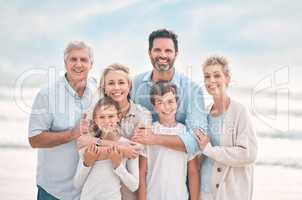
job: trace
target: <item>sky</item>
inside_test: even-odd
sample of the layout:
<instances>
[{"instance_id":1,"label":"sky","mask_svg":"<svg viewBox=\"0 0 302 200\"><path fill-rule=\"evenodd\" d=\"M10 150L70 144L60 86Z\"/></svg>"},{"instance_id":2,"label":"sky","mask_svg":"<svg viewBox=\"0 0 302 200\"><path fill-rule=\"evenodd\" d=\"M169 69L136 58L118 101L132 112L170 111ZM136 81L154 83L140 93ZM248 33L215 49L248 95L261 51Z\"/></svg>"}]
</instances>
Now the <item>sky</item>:
<instances>
[{"instance_id":1,"label":"sky","mask_svg":"<svg viewBox=\"0 0 302 200\"><path fill-rule=\"evenodd\" d=\"M64 69L63 52L66 45L73 40L83 40L93 47L96 60L92 74L96 77L100 75L102 68L112 63L118 62L130 67L132 75L152 69L148 55L148 36L153 30L164 28L172 30L179 36L179 54L175 65L177 69L190 77L197 82L202 83L202 75L201 64L209 55L223 55L230 61L233 85L240 87L257 87L267 81L266 87L286 81L284 86L295 92L301 90L298 85L302 83L298 74L302 75L302 33L302 2L298 0L287 1L275 0L259 1L224 1L206 0L202 1L184 0L128 0L68 1L0 0L0 61L0 71L1 75L0 86L6 85L13 86L24 75L36 69L46 73L53 69L60 71ZM38 73L24 81L25 86L33 82L40 83L44 81Z\"/></svg>"}]
</instances>

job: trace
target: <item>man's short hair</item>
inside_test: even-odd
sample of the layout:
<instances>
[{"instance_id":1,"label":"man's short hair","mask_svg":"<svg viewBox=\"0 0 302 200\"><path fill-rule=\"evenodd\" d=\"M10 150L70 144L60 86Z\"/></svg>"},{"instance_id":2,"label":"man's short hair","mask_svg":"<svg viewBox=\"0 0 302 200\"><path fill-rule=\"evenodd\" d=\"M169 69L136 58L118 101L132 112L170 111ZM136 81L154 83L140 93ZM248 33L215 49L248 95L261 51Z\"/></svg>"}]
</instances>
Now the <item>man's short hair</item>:
<instances>
[{"instance_id":1,"label":"man's short hair","mask_svg":"<svg viewBox=\"0 0 302 200\"><path fill-rule=\"evenodd\" d=\"M150 99L152 104L155 105L155 96L163 96L168 93L171 92L175 95L176 99L176 101L178 101L177 90L177 86L174 84L168 81L159 81L151 87L150 95Z\"/></svg>"},{"instance_id":2,"label":"man's short hair","mask_svg":"<svg viewBox=\"0 0 302 200\"><path fill-rule=\"evenodd\" d=\"M152 32L149 36L149 51L151 51L153 47L153 41L158 38L167 38L172 40L174 44L174 48L175 52L178 52L178 41L177 37L178 37L174 32L166 29L158 29L160 30L156 30Z\"/></svg>"},{"instance_id":3,"label":"man's short hair","mask_svg":"<svg viewBox=\"0 0 302 200\"><path fill-rule=\"evenodd\" d=\"M78 49L76 50L82 49L86 49L88 50L89 58L92 64L94 63L94 57L92 48L84 42L82 41L74 41L70 42L67 46L64 51L64 59L65 63L68 57L70 52L73 50Z\"/></svg>"}]
</instances>

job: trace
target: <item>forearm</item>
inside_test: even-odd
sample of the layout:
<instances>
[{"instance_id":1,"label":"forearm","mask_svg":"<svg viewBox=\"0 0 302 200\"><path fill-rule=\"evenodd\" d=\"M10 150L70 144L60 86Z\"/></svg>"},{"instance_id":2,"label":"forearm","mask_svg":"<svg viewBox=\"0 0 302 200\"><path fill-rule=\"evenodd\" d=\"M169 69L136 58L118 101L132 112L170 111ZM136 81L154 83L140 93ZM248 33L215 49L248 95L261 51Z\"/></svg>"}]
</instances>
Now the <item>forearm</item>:
<instances>
[{"instance_id":1,"label":"forearm","mask_svg":"<svg viewBox=\"0 0 302 200\"><path fill-rule=\"evenodd\" d=\"M29 142L32 147L35 148L49 148L61 145L69 142L73 140L74 139L76 139L71 132L71 130L66 130L68 131L57 132L53 132L45 131L35 136L29 138Z\"/></svg>"},{"instance_id":2,"label":"forearm","mask_svg":"<svg viewBox=\"0 0 302 200\"><path fill-rule=\"evenodd\" d=\"M139 159L139 188L137 193L138 197L138 200L146 200L147 198L146 193L147 195L146 188L146 181L147 165L147 159L142 156L140 156Z\"/></svg>"},{"instance_id":3,"label":"forearm","mask_svg":"<svg viewBox=\"0 0 302 200\"><path fill-rule=\"evenodd\" d=\"M180 138L178 136L174 135L156 135L158 134L154 135L154 143L157 145L165 146L165 147L179 151L186 152L186 149L184 144Z\"/></svg>"},{"instance_id":4,"label":"forearm","mask_svg":"<svg viewBox=\"0 0 302 200\"><path fill-rule=\"evenodd\" d=\"M190 200L199 200L200 186L200 175L198 169L196 170L189 170L188 176L189 178L188 180L189 184Z\"/></svg>"}]
</instances>

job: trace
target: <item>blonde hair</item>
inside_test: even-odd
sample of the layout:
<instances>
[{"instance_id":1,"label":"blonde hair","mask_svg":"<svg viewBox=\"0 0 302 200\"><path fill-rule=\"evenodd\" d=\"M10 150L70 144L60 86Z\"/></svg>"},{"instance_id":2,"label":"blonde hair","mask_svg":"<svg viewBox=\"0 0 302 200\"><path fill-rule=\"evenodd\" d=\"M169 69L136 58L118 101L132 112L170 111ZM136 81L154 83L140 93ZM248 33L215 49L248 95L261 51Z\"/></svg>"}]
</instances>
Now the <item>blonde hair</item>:
<instances>
[{"instance_id":1,"label":"blonde hair","mask_svg":"<svg viewBox=\"0 0 302 200\"><path fill-rule=\"evenodd\" d=\"M127 78L129 83L130 88L129 90L128 99L130 99L130 93L132 86L132 82L130 76L130 72L129 68L123 65L118 63L115 63L108 66L104 69L100 79L100 87L99 89L101 96L106 96L105 91L105 78L107 74L111 71L121 71L127 74Z\"/></svg>"},{"instance_id":2,"label":"blonde hair","mask_svg":"<svg viewBox=\"0 0 302 200\"><path fill-rule=\"evenodd\" d=\"M221 56L210 56L212 57L208 57L202 65L203 69L203 71L206 67L216 65L220 65L222 68L222 70L225 76L230 77L230 72L228 60L225 57Z\"/></svg>"}]
</instances>

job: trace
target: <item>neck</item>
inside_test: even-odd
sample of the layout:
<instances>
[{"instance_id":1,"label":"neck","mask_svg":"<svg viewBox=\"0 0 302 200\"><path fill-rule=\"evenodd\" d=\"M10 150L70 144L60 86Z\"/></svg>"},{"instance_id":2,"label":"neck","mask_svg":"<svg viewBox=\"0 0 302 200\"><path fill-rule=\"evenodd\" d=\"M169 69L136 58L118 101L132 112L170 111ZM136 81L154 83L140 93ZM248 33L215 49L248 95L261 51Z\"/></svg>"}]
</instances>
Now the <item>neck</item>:
<instances>
[{"instance_id":1,"label":"neck","mask_svg":"<svg viewBox=\"0 0 302 200\"><path fill-rule=\"evenodd\" d=\"M161 124L166 127L175 127L177 123L175 118L170 118L172 119L159 119L160 124Z\"/></svg>"},{"instance_id":2,"label":"neck","mask_svg":"<svg viewBox=\"0 0 302 200\"><path fill-rule=\"evenodd\" d=\"M87 79L79 80L81 81L77 80L73 80L68 77L68 75L66 75L66 78L69 84L74 90L78 95L78 96L82 97L84 93L87 83Z\"/></svg>"},{"instance_id":3,"label":"neck","mask_svg":"<svg viewBox=\"0 0 302 200\"><path fill-rule=\"evenodd\" d=\"M166 71L159 71L154 69L152 73L152 80L153 82L164 81L171 81L173 77L175 69L174 68L173 66L170 70Z\"/></svg>"},{"instance_id":4,"label":"neck","mask_svg":"<svg viewBox=\"0 0 302 200\"><path fill-rule=\"evenodd\" d=\"M129 110L130 106L130 101L129 103L128 99L123 100L125 101L119 102L119 107L120 105L121 112L123 116L127 114Z\"/></svg>"},{"instance_id":5,"label":"neck","mask_svg":"<svg viewBox=\"0 0 302 200\"><path fill-rule=\"evenodd\" d=\"M216 116L217 116L225 112L228 108L230 103L230 98L226 95L221 96L215 97L213 98L214 102L211 113L215 115Z\"/></svg>"}]
</instances>

